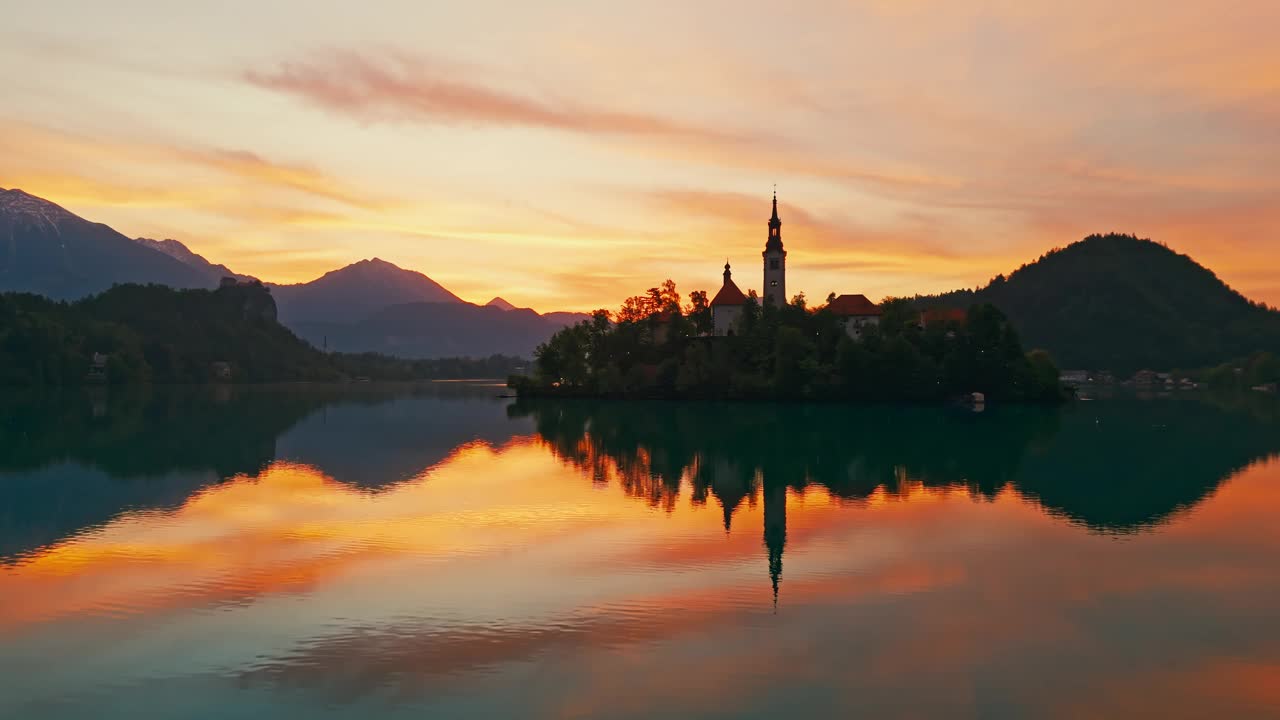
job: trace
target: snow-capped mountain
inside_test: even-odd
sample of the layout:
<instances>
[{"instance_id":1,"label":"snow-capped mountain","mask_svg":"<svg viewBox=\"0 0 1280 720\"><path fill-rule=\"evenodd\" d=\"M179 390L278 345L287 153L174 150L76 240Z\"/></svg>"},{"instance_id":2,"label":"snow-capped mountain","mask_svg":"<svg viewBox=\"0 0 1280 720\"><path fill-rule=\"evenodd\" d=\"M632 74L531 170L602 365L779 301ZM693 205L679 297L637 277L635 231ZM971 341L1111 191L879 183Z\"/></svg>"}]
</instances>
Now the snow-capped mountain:
<instances>
[{"instance_id":1,"label":"snow-capped mountain","mask_svg":"<svg viewBox=\"0 0 1280 720\"><path fill-rule=\"evenodd\" d=\"M74 215L60 206L17 189L9 190L0 189L0 217L6 218L16 227L24 227L56 234L60 223L66 220L75 219Z\"/></svg>"},{"instance_id":2,"label":"snow-capped mountain","mask_svg":"<svg viewBox=\"0 0 1280 720\"><path fill-rule=\"evenodd\" d=\"M105 225L88 221L53 203L21 191L0 189L0 290L38 293L57 299L75 299L105 290L118 283L158 283L181 288L212 287L208 278L197 270L169 256L138 243Z\"/></svg>"}]
</instances>

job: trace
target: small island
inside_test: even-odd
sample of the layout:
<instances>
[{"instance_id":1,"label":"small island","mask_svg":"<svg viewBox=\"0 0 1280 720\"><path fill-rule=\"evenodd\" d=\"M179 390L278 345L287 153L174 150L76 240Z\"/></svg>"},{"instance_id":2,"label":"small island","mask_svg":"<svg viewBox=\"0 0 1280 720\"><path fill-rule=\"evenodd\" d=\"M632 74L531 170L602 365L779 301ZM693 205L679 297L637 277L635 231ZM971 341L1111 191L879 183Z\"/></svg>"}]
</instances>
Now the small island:
<instances>
[{"instance_id":1,"label":"small island","mask_svg":"<svg viewBox=\"0 0 1280 720\"><path fill-rule=\"evenodd\" d=\"M877 305L861 294L829 295L824 304L811 308L803 293L785 299L786 261L775 194L763 259L764 296L739 290L728 262L724 266L722 287L710 302L706 291L693 291L685 305L672 280L626 300L617 313L598 310L587 320L559 331L536 350L533 376L511 376L508 385L521 396L699 399L749 399L942 402L976 397L1007 402L1060 402L1068 396L1056 367L1046 351L1025 351L1016 330L1002 312L990 304L974 304L967 312L939 309L921 312L907 299L891 299Z\"/></svg>"}]
</instances>

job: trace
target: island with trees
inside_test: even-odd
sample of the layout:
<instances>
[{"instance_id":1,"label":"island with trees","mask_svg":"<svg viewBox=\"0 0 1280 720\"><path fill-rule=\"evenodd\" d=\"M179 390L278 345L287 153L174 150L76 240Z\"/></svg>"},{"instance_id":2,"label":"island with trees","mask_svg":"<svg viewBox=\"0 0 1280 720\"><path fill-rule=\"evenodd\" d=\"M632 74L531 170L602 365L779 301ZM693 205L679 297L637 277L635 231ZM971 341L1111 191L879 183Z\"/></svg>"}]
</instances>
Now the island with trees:
<instances>
[{"instance_id":1,"label":"island with trees","mask_svg":"<svg viewBox=\"0 0 1280 720\"><path fill-rule=\"evenodd\" d=\"M684 305L674 283L669 280L644 294L627 299L617 314L599 309L587 320L560 330L536 351L532 375L511 377L508 384L521 396L700 399L747 399L940 402L981 394L986 400L1042 403L1063 401L1068 394L1048 353L1024 350L1016 330L1001 311L989 304L975 304L965 312L924 317L906 300L888 300L878 307L878 323L859 328L856 337L832 307L834 293L823 306L810 307L802 293L783 305L748 292L732 333L714 333L712 308L704 291L694 291Z\"/></svg>"}]
</instances>

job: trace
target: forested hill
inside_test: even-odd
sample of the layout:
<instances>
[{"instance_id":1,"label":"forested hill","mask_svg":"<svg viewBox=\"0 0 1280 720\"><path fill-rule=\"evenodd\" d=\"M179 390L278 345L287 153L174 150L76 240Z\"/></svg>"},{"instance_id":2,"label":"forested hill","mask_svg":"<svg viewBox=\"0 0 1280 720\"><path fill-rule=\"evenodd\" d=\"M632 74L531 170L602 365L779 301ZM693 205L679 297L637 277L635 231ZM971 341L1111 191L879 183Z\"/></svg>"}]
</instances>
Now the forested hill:
<instances>
[{"instance_id":1,"label":"forested hill","mask_svg":"<svg viewBox=\"0 0 1280 720\"><path fill-rule=\"evenodd\" d=\"M86 382L132 383L149 381L171 383L296 381L301 380L337 381L357 378L412 380L439 378L504 377L525 364L518 358L500 356L478 359L405 360L369 354L322 353L276 321L276 305L268 288L255 281L208 290L179 290L159 285L119 284L106 292L71 303L54 301L31 293L0 293L0 385L74 385Z\"/></svg>"},{"instance_id":2,"label":"forested hill","mask_svg":"<svg viewBox=\"0 0 1280 720\"><path fill-rule=\"evenodd\" d=\"M275 321L276 307L267 288L254 282L212 290L178 290L159 285L120 284L103 293L72 303L59 303L32 294L0 294L0 384L35 385L61 385L82 383L90 372L95 354L105 360L101 373L109 382L200 382L216 379L215 364L224 364L234 379L249 381L328 379L337 377L326 357Z\"/></svg>"},{"instance_id":3,"label":"forested hill","mask_svg":"<svg viewBox=\"0 0 1280 720\"><path fill-rule=\"evenodd\" d=\"M917 306L966 308L976 303L990 303L1001 309L1014 324L1027 347L1047 349L1060 368L1106 369L1126 375L1143 368L1165 369L1206 367L1261 351L1280 352L1280 312L1247 299L1194 260L1155 242L1126 235L1093 235L1067 247L1054 250L1006 277L1000 275L984 288L914 298Z\"/></svg>"}]
</instances>

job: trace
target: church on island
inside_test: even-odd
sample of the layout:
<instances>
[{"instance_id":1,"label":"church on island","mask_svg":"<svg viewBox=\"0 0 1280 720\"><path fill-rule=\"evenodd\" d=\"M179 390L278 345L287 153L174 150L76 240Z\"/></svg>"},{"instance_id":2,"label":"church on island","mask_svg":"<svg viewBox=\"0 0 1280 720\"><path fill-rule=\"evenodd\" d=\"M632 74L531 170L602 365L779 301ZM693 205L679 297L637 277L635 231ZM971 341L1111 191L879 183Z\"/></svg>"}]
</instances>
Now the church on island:
<instances>
[{"instance_id":1,"label":"church on island","mask_svg":"<svg viewBox=\"0 0 1280 720\"><path fill-rule=\"evenodd\" d=\"M768 222L768 235L763 253L763 290L760 301L780 307L787 303L786 288L786 252L783 243L775 191L773 198L772 214ZM723 274L723 285L710 303L714 336L731 336L735 334L748 298L732 279L730 263L726 262ZM847 333L851 338L860 339L864 328L880 323L881 309L863 294L844 294L835 298L826 307L842 320Z\"/></svg>"}]
</instances>

